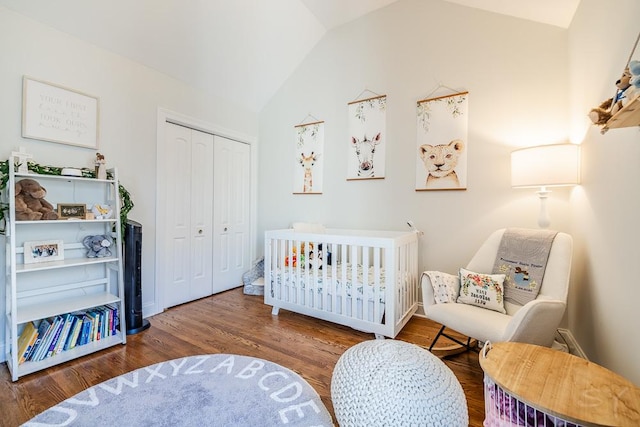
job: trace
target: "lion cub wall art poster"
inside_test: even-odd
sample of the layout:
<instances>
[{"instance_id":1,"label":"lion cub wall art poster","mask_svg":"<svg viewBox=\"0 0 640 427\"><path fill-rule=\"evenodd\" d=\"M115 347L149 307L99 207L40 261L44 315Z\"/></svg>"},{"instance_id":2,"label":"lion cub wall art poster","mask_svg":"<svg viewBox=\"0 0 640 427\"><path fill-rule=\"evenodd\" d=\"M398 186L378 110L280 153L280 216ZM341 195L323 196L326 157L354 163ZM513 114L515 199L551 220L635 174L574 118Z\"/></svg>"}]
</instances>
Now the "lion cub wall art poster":
<instances>
[{"instance_id":1,"label":"lion cub wall art poster","mask_svg":"<svg viewBox=\"0 0 640 427\"><path fill-rule=\"evenodd\" d=\"M318 121L319 122L308 123L295 126L296 136L296 141L294 157L294 194L321 194L323 183L323 158L324 136L324 122Z\"/></svg>"},{"instance_id":2,"label":"lion cub wall art poster","mask_svg":"<svg viewBox=\"0 0 640 427\"><path fill-rule=\"evenodd\" d=\"M468 91L451 95L437 97L418 101L417 106L417 140L416 163L416 190L463 190L467 188L468 114Z\"/></svg>"},{"instance_id":3,"label":"lion cub wall art poster","mask_svg":"<svg viewBox=\"0 0 640 427\"><path fill-rule=\"evenodd\" d=\"M347 180L385 178L386 125L386 94L366 99L352 102L348 104L348 128L349 132L347 164L348 165Z\"/></svg>"}]
</instances>

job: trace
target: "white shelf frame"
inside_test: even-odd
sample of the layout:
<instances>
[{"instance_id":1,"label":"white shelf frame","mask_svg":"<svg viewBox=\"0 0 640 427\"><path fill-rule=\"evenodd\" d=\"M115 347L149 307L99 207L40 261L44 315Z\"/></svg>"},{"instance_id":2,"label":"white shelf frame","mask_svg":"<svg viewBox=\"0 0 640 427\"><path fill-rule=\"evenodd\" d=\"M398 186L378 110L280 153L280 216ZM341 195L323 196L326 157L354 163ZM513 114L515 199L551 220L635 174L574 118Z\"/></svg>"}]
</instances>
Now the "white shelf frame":
<instances>
[{"instance_id":1,"label":"white shelf frame","mask_svg":"<svg viewBox=\"0 0 640 427\"><path fill-rule=\"evenodd\" d=\"M16 274L46 270L63 268L86 265L99 264L119 261L119 257L113 257L93 258L88 258L84 259L80 258L74 258L35 264L20 264L16 265Z\"/></svg>"},{"instance_id":2,"label":"white shelf frame","mask_svg":"<svg viewBox=\"0 0 640 427\"><path fill-rule=\"evenodd\" d=\"M18 365L15 370L16 361L8 358L7 363L10 371L20 377L81 357L120 344L124 344L127 335L118 330L117 334L112 336L85 344L49 357L37 362L28 361Z\"/></svg>"},{"instance_id":3,"label":"white shelf frame","mask_svg":"<svg viewBox=\"0 0 640 427\"><path fill-rule=\"evenodd\" d=\"M15 159L12 155L9 159L9 181L4 196L10 206L6 216L6 255L7 259L6 284L6 317L5 346L7 365L14 382L22 376L119 344L126 344L126 331L124 293L122 239L121 231L119 185L117 169L109 169L111 179L100 179L15 172ZM37 362L18 363L17 344L19 326L25 323L76 311L80 311L108 304L117 304L120 328L116 335L82 345ZM15 221L15 186L16 178L31 178L40 182L48 180L53 181L85 182L107 191L106 202L114 206L115 218L86 220L73 219L69 220ZM17 232L30 227L57 227L71 224L104 224L105 235L112 225L115 229L115 245L112 256L100 258L75 257L58 261L30 264L17 263L18 255L23 255L23 247L17 247ZM36 289L20 290L19 279L30 273L50 270L52 275L63 269L83 268L90 265L104 265L103 277L60 285L40 287ZM68 291L82 292L89 289L88 293L61 299L52 299L44 303L20 303L21 300ZM82 242L66 243L64 249L75 250L83 250ZM112 294L108 289L112 284L112 273L115 273L117 294ZM103 292L95 292L95 287L104 287Z\"/></svg>"}]
</instances>

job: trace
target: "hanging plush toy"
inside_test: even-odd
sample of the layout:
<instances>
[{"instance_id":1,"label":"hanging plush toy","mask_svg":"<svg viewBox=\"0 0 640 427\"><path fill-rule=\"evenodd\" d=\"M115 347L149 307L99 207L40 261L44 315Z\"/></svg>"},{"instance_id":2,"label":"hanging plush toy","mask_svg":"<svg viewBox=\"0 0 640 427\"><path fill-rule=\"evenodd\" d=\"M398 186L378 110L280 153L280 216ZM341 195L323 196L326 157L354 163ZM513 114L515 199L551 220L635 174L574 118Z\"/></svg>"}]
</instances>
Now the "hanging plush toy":
<instances>
[{"instance_id":1,"label":"hanging plush toy","mask_svg":"<svg viewBox=\"0 0 640 427\"><path fill-rule=\"evenodd\" d=\"M623 102L623 106L640 96L640 60L634 60L629 62L629 70L631 75L630 84L631 86L627 89L626 94L626 102Z\"/></svg>"},{"instance_id":2,"label":"hanging plush toy","mask_svg":"<svg viewBox=\"0 0 640 427\"><path fill-rule=\"evenodd\" d=\"M629 68L626 68L621 77L617 80L615 84L617 88L615 96L604 101L597 107L592 109L589 114L589 117L594 124L601 125L606 124L609 119L623 107L623 100L626 104L627 91L631 86L630 79L631 81L631 74Z\"/></svg>"},{"instance_id":3,"label":"hanging plush toy","mask_svg":"<svg viewBox=\"0 0 640 427\"><path fill-rule=\"evenodd\" d=\"M627 61L627 64L620 79L616 81L616 91L615 96L604 101L597 107L592 109L588 115L592 122L595 124L603 126L601 133L605 133L607 129L606 123L621 109L630 102L636 99L640 93L640 61L632 60L634 53L640 42L640 33L639 33Z\"/></svg>"}]
</instances>

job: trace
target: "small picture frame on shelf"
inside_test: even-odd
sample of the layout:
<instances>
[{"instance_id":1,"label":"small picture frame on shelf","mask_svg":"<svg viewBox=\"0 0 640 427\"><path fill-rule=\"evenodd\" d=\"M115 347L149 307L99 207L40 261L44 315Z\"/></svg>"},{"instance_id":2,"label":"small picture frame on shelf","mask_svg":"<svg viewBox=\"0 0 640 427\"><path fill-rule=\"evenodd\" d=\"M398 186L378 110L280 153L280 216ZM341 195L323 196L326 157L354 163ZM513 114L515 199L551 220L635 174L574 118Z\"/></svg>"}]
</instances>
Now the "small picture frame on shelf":
<instances>
[{"instance_id":1,"label":"small picture frame on shelf","mask_svg":"<svg viewBox=\"0 0 640 427\"><path fill-rule=\"evenodd\" d=\"M85 219L87 211L85 204L57 204L57 211L59 219L63 220L74 219Z\"/></svg>"},{"instance_id":2,"label":"small picture frame on shelf","mask_svg":"<svg viewBox=\"0 0 640 427\"><path fill-rule=\"evenodd\" d=\"M24 242L24 264L40 263L45 262L64 260L64 248L62 240L49 240L47 241L30 241Z\"/></svg>"}]
</instances>

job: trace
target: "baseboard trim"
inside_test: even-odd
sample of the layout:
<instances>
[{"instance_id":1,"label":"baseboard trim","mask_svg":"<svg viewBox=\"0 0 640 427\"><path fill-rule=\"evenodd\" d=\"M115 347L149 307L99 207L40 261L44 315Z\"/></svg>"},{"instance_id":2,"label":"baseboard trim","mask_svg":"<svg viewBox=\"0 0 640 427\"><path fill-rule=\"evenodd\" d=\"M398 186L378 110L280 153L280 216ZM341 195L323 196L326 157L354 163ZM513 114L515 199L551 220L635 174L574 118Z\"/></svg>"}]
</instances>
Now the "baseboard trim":
<instances>
[{"instance_id":1,"label":"baseboard trim","mask_svg":"<svg viewBox=\"0 0 640 427\"><path fill-rule=\"evenodd\" d=\"M580 357L586 360L590 360L588 358L582 349L573 335L570 330L562 328L558 328L557 333L567 346L570 354Z\"/></svg>"}]
</instances>

